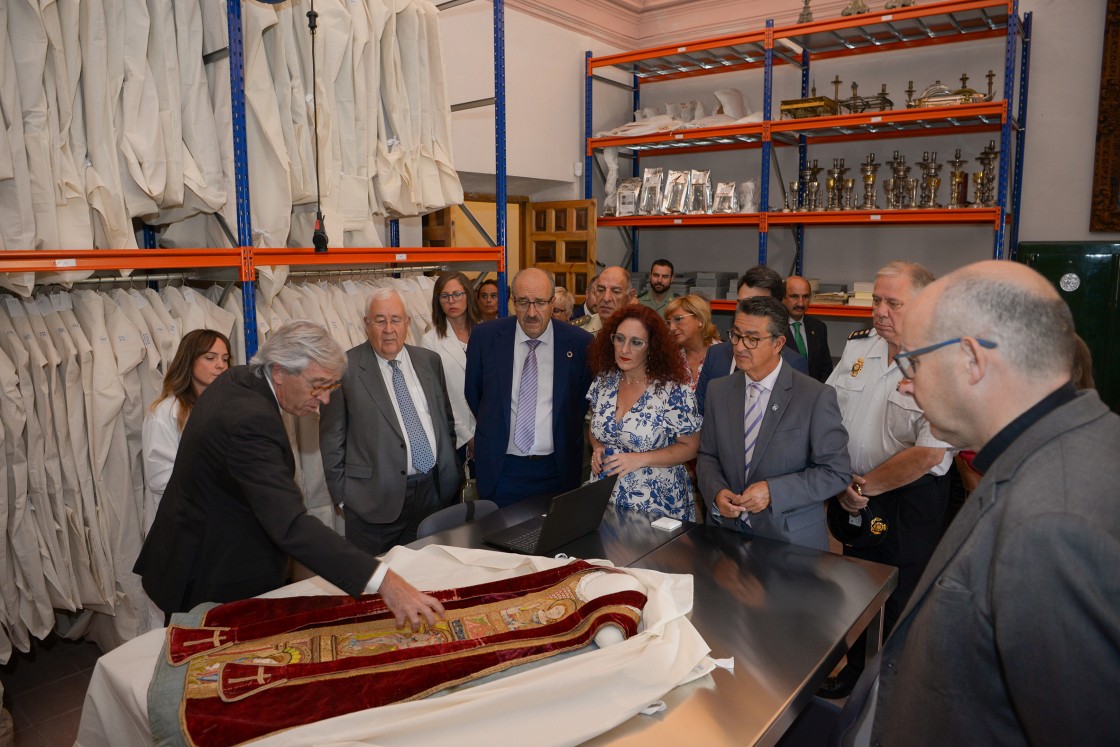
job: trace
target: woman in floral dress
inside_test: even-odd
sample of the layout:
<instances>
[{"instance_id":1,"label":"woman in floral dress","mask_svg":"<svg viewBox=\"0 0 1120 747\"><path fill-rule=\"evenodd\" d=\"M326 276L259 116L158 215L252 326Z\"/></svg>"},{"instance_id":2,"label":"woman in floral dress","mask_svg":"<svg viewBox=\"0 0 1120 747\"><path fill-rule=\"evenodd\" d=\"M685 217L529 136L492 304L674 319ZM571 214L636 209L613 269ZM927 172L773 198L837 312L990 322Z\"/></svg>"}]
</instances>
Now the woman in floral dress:
<instances>
[{"instance_id":1,"label":"woman in floral dress","mask_svg":"<svg viewBox=\"0 0 1120 747\"><path fill-rule=\"evenodd\" d=\"M615 474L620 476L611 500L623 508L642 510L654 516L669 516L684 520L695 519L692 489L684 464L697 453L701 420L679 350L663 320L651 308L630 304L613 315L592 343L589 357L594 379L587 395L591 412L592 478Z\"/></svg>"}]
</instances>

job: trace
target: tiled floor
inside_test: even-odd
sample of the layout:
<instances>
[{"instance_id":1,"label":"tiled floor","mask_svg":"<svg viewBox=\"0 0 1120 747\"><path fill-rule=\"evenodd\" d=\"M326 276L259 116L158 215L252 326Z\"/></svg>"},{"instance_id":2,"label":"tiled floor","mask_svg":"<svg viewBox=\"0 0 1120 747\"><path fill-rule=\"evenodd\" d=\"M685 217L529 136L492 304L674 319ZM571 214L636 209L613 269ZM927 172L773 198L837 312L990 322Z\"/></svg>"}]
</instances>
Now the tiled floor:
<instances>
[{"instance_id":1,"label":"tiled floor","mask_svg":"<svg viewBox=\"0 0 1120 747\"><path fill-rule=\"evenodd\" d=\"M15 747L69 747L75 743L83 701L95 662L102 652L91 642L75 642L51 636L46 641L34 641L31 653L13 652L10 662L0 668L0 681L4 688L4 705L12 715L15 731Z\"/></svg>"}]
</instances>

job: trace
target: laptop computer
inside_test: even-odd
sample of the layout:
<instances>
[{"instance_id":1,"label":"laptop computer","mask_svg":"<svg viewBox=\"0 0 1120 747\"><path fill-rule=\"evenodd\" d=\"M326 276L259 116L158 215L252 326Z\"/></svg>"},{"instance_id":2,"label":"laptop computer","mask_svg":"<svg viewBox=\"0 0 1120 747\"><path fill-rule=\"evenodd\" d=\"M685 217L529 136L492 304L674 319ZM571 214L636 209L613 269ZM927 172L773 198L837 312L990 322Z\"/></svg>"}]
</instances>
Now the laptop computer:
<instances>
[{"instance_id":1,"label":"laptop computer","mask_svg":"<svg viewBox=\"0 0 1120 747\"><path fill-rule=\"evenodd\" d=\"M571 491L553 497L547 514L538 516L483 537L483 541L497 547L519 553L537 555L549 553L570 542L596 530L600 525L618 476L614 475L585 484Z\"/></svg>"}]
</instances>

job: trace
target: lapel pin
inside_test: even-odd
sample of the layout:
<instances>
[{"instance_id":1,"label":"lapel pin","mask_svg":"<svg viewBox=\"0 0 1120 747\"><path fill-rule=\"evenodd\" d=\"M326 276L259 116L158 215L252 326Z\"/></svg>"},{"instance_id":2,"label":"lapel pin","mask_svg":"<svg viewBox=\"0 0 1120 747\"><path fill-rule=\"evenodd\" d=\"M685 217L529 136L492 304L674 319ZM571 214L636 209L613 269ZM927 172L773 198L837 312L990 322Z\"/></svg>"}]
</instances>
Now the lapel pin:
<instances>
[{"instance_id":1,"label":"lapel pin","mask_svg":"<svg viewBox=\"0 0 1120 747\"><path fill-rule=\"evenodd\" d=\"M573 358L573 352L569 350L566 355L569 359Z\"/></svg>"},{"instance_id":2,"label":"lapel pin","mask_svg":"<svg viewBox=\"0 0 1120 747\"><path fill-rule=\"evenodd\" d=\"M778 405L774 404L776 405L772 405L771 409L776 412L778 409Z\"/></svg>"}]
</instances>

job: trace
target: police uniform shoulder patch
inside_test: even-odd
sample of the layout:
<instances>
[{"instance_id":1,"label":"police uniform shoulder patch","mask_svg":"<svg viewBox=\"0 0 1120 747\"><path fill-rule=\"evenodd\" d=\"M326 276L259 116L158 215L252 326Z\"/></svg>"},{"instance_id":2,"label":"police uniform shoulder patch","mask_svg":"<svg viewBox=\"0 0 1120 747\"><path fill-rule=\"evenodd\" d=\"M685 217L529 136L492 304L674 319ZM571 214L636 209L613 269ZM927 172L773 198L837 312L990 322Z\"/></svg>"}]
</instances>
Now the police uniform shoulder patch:
<instances>
[{"instance_id":1,"label":"police uniform shoulder patch","mask_svg":"<svg viewBox=\"0 0 1120 747\"><path fill-rule=\"evenodd\" d=\"M874 328L868 328L853 332L849 335L847 339L850 340L862 339L867 338L870 334Z\"/></svg>"},{"instance_id":2,"label":"police uniform shoulder patch","mask_svg":"<svg viewBox=\"0 0 1120 747\"><path fill-rule=\"evenodd\" d=\"M579 327L583 327L588 325L592 319L592 315L585 315L569 322L572 324Z\"/></svg>"}]
</instances>

